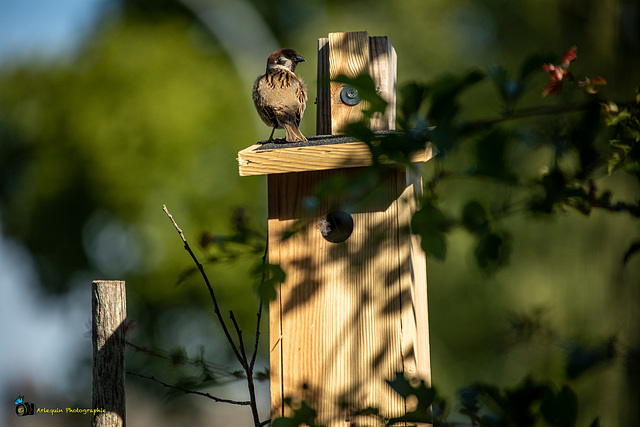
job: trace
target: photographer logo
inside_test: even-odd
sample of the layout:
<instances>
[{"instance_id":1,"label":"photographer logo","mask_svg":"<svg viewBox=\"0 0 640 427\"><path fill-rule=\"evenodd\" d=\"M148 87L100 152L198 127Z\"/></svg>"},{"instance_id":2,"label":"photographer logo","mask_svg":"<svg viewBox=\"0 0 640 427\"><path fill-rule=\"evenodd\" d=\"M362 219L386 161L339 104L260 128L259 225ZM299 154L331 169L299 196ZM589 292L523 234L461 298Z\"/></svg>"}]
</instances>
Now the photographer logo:
<instances>
[{"instance_id":1,"label":"photographer logo","mask_svg":"<svg viewBox=\"0 0 640 427\"><path fill-rule=\"evenodd\" d=\"M24 416L38 414L46 414L53 415L63 413L73 413L83 415L101 413L106 413L105 409L94 409L74 408L68 407L64 409L60 408L39 408L33 403L25 401L23 395L19 395L17 399L13 402L16 406L15 411L17 416Z\"/></svg>"},{"instance_id":2,"label":"photographer logo","mask_svg":"<svg viewBox=\"0 0 640 427\"><path fill-rule=\"evenodd\" d=\"M19 416L34 415L36 407L34 403L24 401L24 395L19 395L17 399L13 402L16 406L15 410L17 415Z\"/></svg>"}]
</instances>

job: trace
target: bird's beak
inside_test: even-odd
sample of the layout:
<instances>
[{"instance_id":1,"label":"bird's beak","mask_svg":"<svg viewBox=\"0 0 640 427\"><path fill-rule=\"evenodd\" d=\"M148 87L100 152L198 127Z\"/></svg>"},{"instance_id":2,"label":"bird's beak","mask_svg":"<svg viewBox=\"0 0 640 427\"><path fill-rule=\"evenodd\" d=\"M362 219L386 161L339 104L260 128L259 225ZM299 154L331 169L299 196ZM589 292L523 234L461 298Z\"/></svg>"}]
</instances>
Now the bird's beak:
<instances>
[{"instance_id":1,"label":"bird's beak","mask_svg":"<svg viewBox=\"0 0 640 427\"><path fill-rule=\"evenodd\" d=\"M300 55L298 55L295 59L295 60L297 63L301 62L305 62L305 58L304 58Z\"/></svg>"}]
</instances>

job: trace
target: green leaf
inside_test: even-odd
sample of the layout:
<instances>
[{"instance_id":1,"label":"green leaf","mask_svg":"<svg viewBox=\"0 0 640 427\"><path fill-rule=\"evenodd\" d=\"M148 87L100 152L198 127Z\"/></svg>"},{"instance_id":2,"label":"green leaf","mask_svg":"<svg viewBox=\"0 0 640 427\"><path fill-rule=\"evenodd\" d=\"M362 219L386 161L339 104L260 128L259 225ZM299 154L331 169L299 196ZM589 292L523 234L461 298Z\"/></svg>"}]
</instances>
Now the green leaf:
<instances>
[{"instance_id":1,"label":"green leaf","mask_svg":"<svg viewBox=\"0 0 640 427\"><path fill-rule=\"evenodd\" d=\"M601 107L600 103L596 101L592 101L588 106L577 126L572 131L570 140L572 145L578 152L580 163L580 169L576 176L580 179L588 178L593 172L603 161L596 147L596 141L598 133L600 129L601 117Z\"/></svg>"},{"instance_id":2,"label":"green leaf","mask_svg":"<svg viewBox=\"0 0 640 427\"><path fill-rule=\"evenodd\" d=\"M475 170L472 172L477 175L481 175L493 178L509 183L517 183L517 175L509 168L508 163L507 153L510 146L510 134L498 128L494 128L489 132L482 136L476 143L475 155L476 165Z\"/></svg>"},{"instance_id":3,"label":"green leaf","mask_svg":"<svg viewBox=\"0 0 640 427\"><path fill-rule=\"evenodd\" d=\"M557 427L574 427L577 419L578 403L576 394L568 386L564 386L558 394L548 393L543 399L541 403L540 410L546 421L551 425Z\"/></svg>"},{"instance_id":4,"label":"green leaf","mask_svg":"<svg viewBox=\"0 0 640 427\"><path fill-rule=\"evenodd\" d=\"M407 165L411 165L410 157L412 153L424 148L426 143L426 139L424 134L417 132L407 132L403 133L391 133L380 138L379 145L372 147L372 154L379 157L382 155L395 162Z\"/></svg>"},{"instance_id":5,"label":"green leaf","mask_svg":"<svg viewBox=\"0 0 640 427\"><path fill-rule=\"evenodd\" d=\"M539 212L549 214L553 212L555 206L560 203L564 202L566 194L567 179L562 171L558 168L554 168L542 177L539 182L543 191L543 195L534 199L531 204L531 208L533 212Z\"/></svg>"},{"instance_id":6,"label":"green leaf","mask_svg":"<svg viewBox=\"0 0 640 427\"><path fill-rule=\"evenodd\" d=\"M623 260L623 265L626 265L630 258L635 254L640 251L640 241L635 241L629 248L625 253Z\"/></svg>"},{"instance_id":7,"label":"green leaf","mask_svg":"<svg viewBox=\"0 0 640 427\"><path fill-rule=\"evenodd\" d=\"M567 200L568 204L575 209L584 215L588 216L591 212L592 207L590 202L584 197L580 196L570 197Z\"/></svg>"},{"instance_id":8,"label":"green leaf","mask_svg":"<svg viewBox=\"0 0 640 427\"><path fill-rule=\"evenodd\" d=\"M293 413L291 417L283 417L275 420L270 424L274 427L297 427L301 425L312 427L321 427L315 423L317 414L318 413L303 400L299 408L293 408ZM286 402L290 407L292 402L288 398Z\"/></svg>"},{"instance_id":9,"label":"green leaf","mask_svg":"<svg viewBox=\"0 0 640 427\"><path fill-rule=\"evenodd\" d=\"M360 121L357 122L347 124L343 130L346 135L354 138L371 146L371 142L376 138L374 133L367 124Z\"/></svg>"},{"instance_id":10,"label":"green leaf","mask_svg":"<svg viewBox=\"0 0 640 427\"><path fill-rule=\"evenodd\" d=\"M386 425L392 425L401 422L431 422L433 418L431 407L435 400L436 396L436 390L426 385L424 380L417 381L415 386L411 384L411 381L407 380L402 372L397 372L394 380L386 380L390 387L406 400L410 396L415 396L418 402L415 410L408 412L402 416L391 418Z\"/></svg>"},{"instance_id":11,"label":"green leaf","mask_svg":"<svg viewBox=\"0 0 640 427\"><path fill-rule=\"evenodd\" d=\"M260 264L258 268L254 270L254 274L259 275L258 291L261 297L262 301L274 301L277 295L276 287L285 281L286 275L284 271L279 264L268 264L264 265Z\"/></svg>"},{"instance_id":12,"label":"green leaf","mask_svg":"<svg viewBox=\"0 0 640 427\"><path fill-rule=\"evenodd\" d=\"M188 360L187 352L184 346L178 346L173 348L170 352L169 357L170 361L173 366L180 366L185 364Z\"/></svg>"},{"instance_id":13,"label":"green leaf","mask_svg":"<svg viewBox=\"0 0 640 427\"><path fill-rule=\"evenodd\" d=\"M513 106L523 91L522 85L509 77L507 70L504 67L495 65L488 68L487 73L489 77L496 87L504 103L509 106Z\"/></svg>"},{"instance_id":14,"label":"green leaf","mask_svg":"<svg viewBox=\"0 0 640 427\"><path fill-rule=\"evenodd\" d=\"M433 256L438 259L443 260L446 258L447 249L445 239L445 234L450 229L451 223L446 217L443 212L434 205L430 199L426 199L423 203L423 205L414 215L411 222L411 226L412 232L421 236L421 245L426 254Z\"/></svg>"},{"instance_id":15,"label":"green leaf","mask_svg":"<svg viewBox=\"0 0 640 427\"><path fill-rule=\"evenodd\" d=\"M427 85L416 83L410 83L401 87L399 91L399 108L400 112L398 120L401 128L407 130L421 127L420 123L423 119L421 118L423 114L423 107L430 92L429 86Z\"/></svg>"},{"instance_id":16,"label":"green leaf","mask_svg":"<svg viewBox=\"0 0 640 427\"><path fill-rule=\"evenodd\" d=\"M484 74L477 70L473 70L462 76L457 76L449 74L443 76L431 84L431 97L432 101L429 111L429 117L435 120L437 126L444 120L450 120L457 112L459 108L456 99L459 94L470 87L479 82L484 78Z\"/></svg>"},{"instance_id":17,"label":"green leaf","mask_svg":"<svg viewBox=\"0 0 640 427\"><path fill-rule=\"evenodd\" d=\"M540 400L547 392L549 388L547 386L536 383L531 377L526 377L520 384L513 388L502 390L494 386L483 384L478 384L471 386L479 392L483 397L481 400L487 407L491 411L490 415L486 415L482 417L482 421L480 425L487 426L507 426L532 427L535 425L537 404Z\"/></svg>"},{"instance_id":18,"label":"green leaf","mask_svg":"<svg viewBox=\"0 0 640 427\"><path fill-rule=\"evenodd\" d=\"M482 235L479 239L474 253L478 266L482 269L490 272L507 264L510 258L512 249L510 235L504 232L500 233L496 232L490 232Z\"/></svg>"},{"instance_id":19,"label":"green leaf","mask_svg":"<svg viewBox=\"0 0 640 427\"><path fill-rule=\"evenodd\" d=\"M489 224L486 211L482 205L477 201L470 201L463 207L462 214L462 224L470 233L479 234L485 232L487 229Z\"/></svg>"},{"instance_id":20,"label":"green leaf","mask_svg":"<svg viewBox=\"0 0 640 427\"><path fill-rule=\"evenodd\" d=\"M607 165L607 169L608 175L611 175L614 170L622 163L623 159L623 157L620 152L614 151L611 155L608 161Z\"/></svg>"},{"instance_id":21,"label":"green leaf","mask_svg":"<svg viewBox=\"0 0 640 427\"><path fill-rule=\"evenodd\" d=\"M614 359L616 355L615 344L615 338L612 337L606 341L594 346L590 346L574 343L568 350L566 356L566 372L569 378L574 379L598 365Z\"/></svg>"}]
</instances>

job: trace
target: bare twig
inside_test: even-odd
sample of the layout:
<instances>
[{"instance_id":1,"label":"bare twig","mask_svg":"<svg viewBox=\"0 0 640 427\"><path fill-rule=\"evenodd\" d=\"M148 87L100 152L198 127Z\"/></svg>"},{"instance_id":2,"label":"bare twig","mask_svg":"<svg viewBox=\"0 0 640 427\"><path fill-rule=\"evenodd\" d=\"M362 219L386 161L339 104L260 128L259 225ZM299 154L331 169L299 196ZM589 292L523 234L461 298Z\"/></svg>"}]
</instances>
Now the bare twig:
<instances>
[{"instance_id":1,"label":"bare twig","mask_svg":"<svg viewBox=\"0 0 640 427\"><path fill-rule=\"evenodd\" d=\"M201 274L208 288L214 307L214 311L220 323L227 340L231 347L237 360L242 364L243 360L234 341L233 340L229 332L225 322L220 312L217 300L213 289L201 263L200 263L190 247L182 231L177 224L173 217L169 212L165 204L163 206L163 210L170 219L183 242L185 248L193 260Z\"/></svg>"},{"instance_id":2,"label":"bare twig","mask_svg":"<svg viewBox=\"0 0 640 427\"><path fill-rule=\"evenodd\" d=\"M214 311L220 323L227 340L231 347L236 358L246 372L247 385L250 399L247 403L251 408L254 424L257 427L265 424L260 423L255 392L255 387L253 377L253 365L257 351L257 342L252 357L251 363L248 362L242 336L242 332L239 327L232 311L230 311L230 316L236 330L238 336L240 350L233 340L221 314L219 308L215 294L203 267L191 249L182 232L165 205L163 205L163 210L172 222L175 228L183 241L185 249L190 255L201 274L207 286L214 305ZM258 331L260 325L261 305L260 306L258 317ZM161 382L163 385L171 387L170 385L166 385ZM202 394L196 391L195 394Z\"/></svg>"},{"instance_id":3,"label":"bare twig","mask_svg":"<svg viewBox=\"0 0 640 427\"><path fill-rule=\"evenodd\" d=\"M245 369L247 376L248 389L252 406L251 406L255 424L256 427L259 427L267 424L270 420L266 422L260 422L257 407L257 402L255 396L255 387L253 379L253 371L258 350L262 309L262 299L260 298L257 316L256 333L254 347L251 360L247 365ZM263 267L261 279L261 284L264 282L266 273L265 264L267 260L268 248L268 238L265 247L265 251L262 258L262 267ZM246 354L243 346L242 350L246 361ZM241 335L241 330L237 332Z\"/></svg>"},{"instance_id":4,"label":"bare twig","mask_svg":"<svg viewBox=\"0 0 640 427\"><path fill-rule=\"evenodd\" d=\"M239 342L240 349L240 353L242 357L241 364L246 371L248 369L248 365L246 353L244 346L244 343L242 337L242 330L240 329L236 319L232 311L230 309L229 314L237 334Z\"/></svg>"},{"instance_id":5,"label":"bare twig","mask_svg":"<svg viewBox=\"0 0 640 427\"><path fill-rule=\"evenodd\" d=\"M185 393L198 395L203 396L218 402L244 406L248 406L252 403L248 401L237 401L223 398L219 398L208 393L196 391L173 385L166 383L159 379L153 376L148 376L128 371L127 370L127 374L151 380L157 382L165 387L174 389L179 390Z\"/></svg>"},{"instance_id":6,"label":"bare twig","mask_svg":"<svg viewBox=\"0 0 640 427\"><path fill-rule=\"evenodd\" d=\"M499 123L517 119L547 115L561 114L585 110L591 104L587 103L582 103L578 104L572 104L545 106L538 106L506 111L501 114L502 118L480 120L467 122L463 126L463 132L471 132L481 130Z\"/></svg>"},{"instance_id":7,"label":"bare twig","mask_svg":"<svg viewBox=\"0 0 640 427\"><path fill-rule=\"evenodd\" d=\"M463 124L463 132L471 132L481 130L496 124L512 120L550 115L556 115L583 111L591 107L595 101L588 101L581 103L573 103L558 105L544 105L518 109L513 109L507 110L501 113L501 118L472 121ZM626 102L618 102L617 104L620 109L627 108L634 108L637 104L631 100Z\"/></svg>"},{"instance_id":8,"label":"bare twig","mask_svg":"<svg viewBox=\"0 0 640 427\"><path fill-rule=\"evenodd\" d=\"M236 330L238 336L241 354L243 358L242 365L246 373L247 383L250 398L251 406L254 422L256 427L260 425L257 403L255 392L255 387L253 379L253 365L250 365L247 358L242 337L242 331L239 326L232 311L230 311L230 317Z\"/></svg>"},{"instance_id":9,"label":"bare twig","mask_svg":"<svg viewBox=\"0 0 640 427\"><path fill-rule=\"evenodd\" d=\"M262 313L262 301L260 301L259 307L257 315L257 323L256 334L253 352L251 360L248 366L252 369L254 367L258 350L259 338L260 334L259 330L260 330L261 317Z\"/></svg>"},{"instance_id":10,"label":"bare twig","mask_svg":"<svg viewBox=\"0 0 640 427\"><path fill-rule=\"evenodd\" d=\"M254 347L252 357L249 365L251 369L253 369L257 355L258 349L259 340L260 332L260 328L263 304L262 298L260 298L258 311L257 316L256 334L255 339ZM264 253L262 259L262 266L261 285L263 284L266 278L266 266L268 254L268 239L267 237Z\"/></svg>"},{"instance_id":11,"label":"bare twig","mask_svg":"<svg viewBox=\"0 0 640 427\"><path fill-rule=\"evenodd\" d=\"M219 384L226 384L237 381L244 378L239 376L222 365L216 364L209 361L202 360L201 362L197 360L188 359L184 362L197 367L202 366L208 370L213 372L219 376L226 376L227 380L223 382L219 382ZM164 360L173 363L173 359L169 353L165 351L160 351L140 346L128 340L124 343L137 352L145 353L150 356Z\"/></svg>"}]
</instances>

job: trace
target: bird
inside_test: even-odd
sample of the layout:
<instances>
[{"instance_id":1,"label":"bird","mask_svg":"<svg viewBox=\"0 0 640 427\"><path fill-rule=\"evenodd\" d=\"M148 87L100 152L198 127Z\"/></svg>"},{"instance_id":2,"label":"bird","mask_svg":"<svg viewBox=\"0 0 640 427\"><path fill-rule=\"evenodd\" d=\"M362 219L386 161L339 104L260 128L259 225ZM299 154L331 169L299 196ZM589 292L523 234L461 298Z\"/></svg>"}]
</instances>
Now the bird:
<instances>
[{"instance_id":1,"label":"bird","mask_svg":"<svg viewBox=\"0 0 640 427\"><path fill-rule=\"evenodd\" d=\"M283 141L290 142L302 142L307 140L300 130L299 125L305 111L307 99L307 89L305 84L295 73L297 64L306 60L293 49L283 48L272 53L267 60L266 72L255 80L252 92L253 100L258 113L264 123L273 128L270 137L266 142L279 141L283 140L274 140L273 135L276 129L285 129L286 134Z\"/></svg>"}]
</instances>

